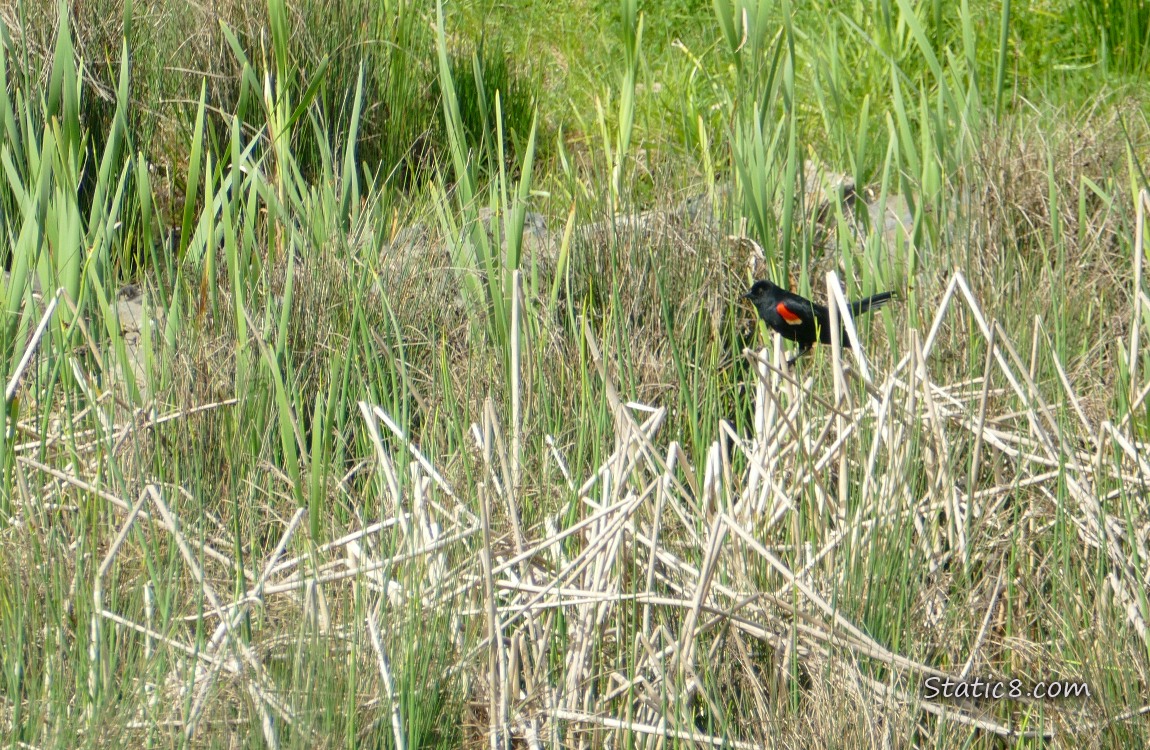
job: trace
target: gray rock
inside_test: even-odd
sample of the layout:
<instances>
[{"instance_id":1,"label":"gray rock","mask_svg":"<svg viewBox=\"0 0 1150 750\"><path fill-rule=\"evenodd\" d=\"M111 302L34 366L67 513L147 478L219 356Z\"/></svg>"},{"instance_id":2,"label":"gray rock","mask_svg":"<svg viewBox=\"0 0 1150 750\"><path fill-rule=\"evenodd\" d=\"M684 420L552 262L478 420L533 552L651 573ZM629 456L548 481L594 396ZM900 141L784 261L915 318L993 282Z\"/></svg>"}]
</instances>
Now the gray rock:
<instances>
[{"instance_id":1,"label":"gray rock","mask_svg":"<svg viewBox=\"0 0 1150 750\"><path fill-rule=\"evenodd\" d=\"M153 342L158 341L160 334L159 322L162 318L155 308L146 306L144 292L138 284L128 284L117 291L114 302L119 329L124 342L128 365L131 369L142 397L147 400L150 394L146 380L145 357L142 332L147 324L152 326L150 333ZM113 383L118 384L124 381L123 371L114 351L109 348L101 353L106 364L111 366ZM32 273L29 278L33 296L42 297L38 276ZM4 271L4 283L10 282L10 272ZM149 318L148 311L154 314Z\"/></svg>"}]
</instances>

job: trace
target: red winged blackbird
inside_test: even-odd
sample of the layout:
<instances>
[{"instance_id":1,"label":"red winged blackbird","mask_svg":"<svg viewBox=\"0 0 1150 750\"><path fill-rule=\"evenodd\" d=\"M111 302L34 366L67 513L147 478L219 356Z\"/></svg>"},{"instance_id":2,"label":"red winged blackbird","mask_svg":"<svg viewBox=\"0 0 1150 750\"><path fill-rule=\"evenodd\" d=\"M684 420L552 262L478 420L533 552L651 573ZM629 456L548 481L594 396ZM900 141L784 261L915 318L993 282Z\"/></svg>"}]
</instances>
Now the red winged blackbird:
<instances>
[{"instance_id":1,"label":"red winged blackbird","mask_svg":"<svg viewBox=\"0 0 1150 750\"><path fill-rule=\"evenodd\" d=\"M751 301L766 324L785 338L800 343L799 351L786 362L791 365L800 357L807 353L816 342L831 344L830 318L827 308L786 290L767 280L759 280L742 297ZM882 307L892 299L892 292L884 292L849 304L852 317ZM843 348L850 348L849 340L843 328L840 338Z\"/></svg>"}]
</instances>

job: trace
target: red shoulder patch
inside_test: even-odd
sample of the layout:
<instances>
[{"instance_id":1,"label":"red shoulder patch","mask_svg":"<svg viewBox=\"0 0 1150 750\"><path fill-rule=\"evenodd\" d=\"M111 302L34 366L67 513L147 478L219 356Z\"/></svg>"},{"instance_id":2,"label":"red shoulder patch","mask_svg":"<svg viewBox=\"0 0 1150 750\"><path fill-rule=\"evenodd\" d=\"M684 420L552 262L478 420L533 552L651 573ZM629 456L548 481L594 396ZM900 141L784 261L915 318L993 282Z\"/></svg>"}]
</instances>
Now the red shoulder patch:
<instances>
[{"instance_id":1,"label":"red shoulder patch","mask_svg":"<svg viewBox=\"0 0 1150 750\"><path fill-rule=\"evenodd\" d=\"M776 306L776 310L786 323L793 325L800 325L802 322L802 318L788 308L785 302L779 302Z\"/></svg>"}]
</instances>

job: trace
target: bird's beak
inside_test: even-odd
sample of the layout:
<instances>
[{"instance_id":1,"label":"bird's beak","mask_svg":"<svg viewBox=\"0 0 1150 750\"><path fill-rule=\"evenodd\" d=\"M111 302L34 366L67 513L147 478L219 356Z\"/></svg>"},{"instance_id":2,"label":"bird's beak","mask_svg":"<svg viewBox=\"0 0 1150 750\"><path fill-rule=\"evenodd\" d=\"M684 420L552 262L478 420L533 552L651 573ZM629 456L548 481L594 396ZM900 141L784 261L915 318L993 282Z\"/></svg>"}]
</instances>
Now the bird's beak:
<instances>
[{"instance_id":1,"label":"bird's beak","mask_svg":"<svg viewBox=\"0 0 1150 750\"><path fill-rule=\"evenodd\" d=\"M749 300L751 300L751 296L750 292L749 292L742 294L742 299Z\"/></svg>"}]
</instances>

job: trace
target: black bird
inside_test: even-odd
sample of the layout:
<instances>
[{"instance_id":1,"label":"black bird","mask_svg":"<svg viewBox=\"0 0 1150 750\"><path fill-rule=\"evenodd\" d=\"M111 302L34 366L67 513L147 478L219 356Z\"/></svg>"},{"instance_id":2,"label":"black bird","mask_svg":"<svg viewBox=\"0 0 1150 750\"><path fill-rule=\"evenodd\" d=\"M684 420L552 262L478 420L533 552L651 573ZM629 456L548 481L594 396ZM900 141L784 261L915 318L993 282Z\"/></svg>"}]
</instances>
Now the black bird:
<instances>
[{"instance_id":1,"label":"black bird","mask_svg":"<svg viewBox=\"0 0 1150 750\"><path fill-rule=\"evenodd\" d=\"M743 297L751 301L766 324L785 338L800 343L799 351L786 362L790 365L810 350L816 342L831 344L830 320L827 308L786 290L767 280L756 281ZM849 303L852 318L885 305L892 299L892 292L884 292ZM849 348L850 344L840 319L841 342L843 347Z\"/></svg>"}]
</instances>

